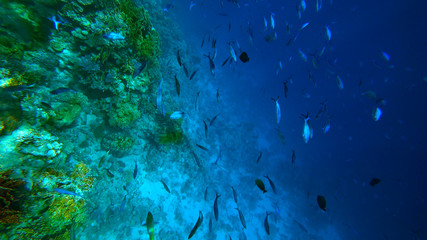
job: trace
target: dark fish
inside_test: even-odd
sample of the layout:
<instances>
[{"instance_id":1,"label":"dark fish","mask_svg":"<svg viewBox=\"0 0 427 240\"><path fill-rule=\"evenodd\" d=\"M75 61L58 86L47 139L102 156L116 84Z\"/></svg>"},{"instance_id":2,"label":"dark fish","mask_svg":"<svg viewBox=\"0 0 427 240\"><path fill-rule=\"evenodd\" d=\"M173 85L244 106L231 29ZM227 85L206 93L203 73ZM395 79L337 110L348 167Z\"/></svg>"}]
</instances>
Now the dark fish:
<instances>
[{"instance_id":1,"label":"dark fish","mask_svg":"<svg viewBox=\"0 0 427 240\"><path fill-rule=\"evenodd\" d=\"M182 62L179 50L177 50L177 60L179 65L182 66Z\"/></svg>"},{"instance_id":2,"label":"dark fish","mask_svg":"<svg viewBox=\"0 0 427 240\"><path fill-rule=\"evenodd\" d=\"M214 203L214 212L215 218L218 222L218 216L219 218L218 213L219 215L218 210L218 198L222 195L216 194L216 197Z\"/></svg>"},{"instance_id":3,"label":"dark fish","mask_svg":"<svg viewBox=\"0 0 427 240\"><path fill-rule=\"evenodd\" d=\"M273 32L275 33L267 34L264 38L266 42L271 42L277 39L277 33Z\"/></svg>"},{"instance_id":4,"label":"dark fish","mask_svg":"<svg viewBox=\"0 0 427 240\"><path fill-rule=\"evenodd\" d=\"M246 52L242 52L239 57L240 60L244 63L248 62L250 60L248 54Z\"/></svg>"},{"instance_id":5,"label":"dark fish","mask_svg":"<svg viewBox=\"0 0 427 240\"><path fill-rule=\"evenodd\" d=\"M264 152L260 152L260 153L256 161L256 163L259 163L262 157L263 153Z\"/></svg>"},{"instance_id":6,"label":"dark fish","mask_svg":"<svg viewBox=\"0 0 427 240\"><path fill-rule=\"evenodd\" d=\"M296 158L295 150L292 150L292 159L291 157L292 161L292 165L294 165Z\"/></svg>"},{"instance_id":7,"label":"dark fish","mask_svg":"<svg viewBox=\"0 0 427 240\"><path fill-rule=\"evenodd\" d=\"M148 212L146 219L147 231L149 235L149 239L152 240L154 240L154 225L153 216L151 212Z\"/></svg>"},{"instance_id":8,"label":"dark fish","mask_svg":"<svg viewBox=\"0 0 427 240\"><path fill-rule=\"evenodd\" d=\"M126 205L126 201L127 195L125 195L121 203L119 211L121 213L124 209Z\"/></svg>"},{"instance_id":9,"label":"dark fish","mask_svg":"<svg viewBox=\"0 0 427 240\"><path fill-rule=\"evenodd\" d=\"M135 166L133 174L133 175L134 180L137 176L138 170L137 163L135 160Z\"/></svg>"},{"instance_id":10,"label":"dark fish","mask_svg":"<svg viewBox=\"0 0 427 240\"><path fill-rule=\"evenodd\" d=\"M42 105L47 108L50 109L52 109L52 107L50 106L51 105L45 102L40 102L41 104Z\"/></svg>"},{"instance_id":11,"label":"dark fish","mask_svg":"<svg viewBox=\"0 0 427 240\"><path fill-rule=\"evenodd\" d=\"M68 92L77 93L77 92L69 88L62 88L62 87L51 91L50 93L54 95Z\"/></svg>"},{"instance_id":12,"label":"dark fish","mask_svg":"<svg viewBox=\"0 0 427 240\"><path fill-rule=\"evenodd\" d=\"M321 102L321 104L320 102L321 106L317 113L316 114L315 119L319 118L320 117L322 113L327 112L327 106L325 102Z\"/></svg>"},{"instance_id":13,"label":"dark fish","mask_svg":"<svg viewBox=\"0 0 427 240\"><path fill-rule=\"evenodd\" d=\"M196 70L190 75L189 80L192 80L197 72L197 70Z\"/></svg>"},{"instance_id":14,"label":"dark fish","mask_svg":"<svg viewBox=\"0 0 427 240\"><path fill-rule=\"evenodd\" d=\"M269 183L271 186L274 193L276 194L276 188L274 182L266 175L267 176L263 176L268 179Z\"/></svg>"},{"instance_id":15,"label":"dark fish","mask_svg":"<svg viewBox=\"0 0 427 240\"><path fill-rule=\"evenodd\" d=\"M197 92L195 103L195 111L198 111L198 103L200 92L201 91Z\"/></svg>"},{"instance_id":16,"label":"dark fish","mask_svg":"<svg viewBox=\"0 0 427 240\"><path fill-rule=\"evenodd\" d=\"M195 225L191 231L189 236L188 239L190 239L196 232L202 223L203 221L203 215L201 211L199 211L199 216L197 221Z\"/></svg>"},{"instance_id":17,"label":"dark fish","mask_svg":"<svg viewBox=\"0 0 427 240\"><path fill-rule=\"evenodd\" d=\"M264 193L268 192L265 190L265 186L262 180L258 179L256 179L255 182L259 189L263 191L263 193Z\"/></svg>"},{"instance_id":18,"label":"dark fish","mask_svg":"<svg viewBox=\"0 0 427 240\"><path fill-rule=\"evenodd\" d=\"M220 114L219 112L217 115L216 115L210 120L209 125L210 126L212 126L215 121Z\"/></svg>"},{"instance_id":19,"label":"dark fish","mask_svg":"<svg viewBox=\"0 0 427 240\"><path fill-rule=\"evenodd\" d=\"M50 206L51 205L48 205L42 209L38 212L38 216L43 214L48 211L46 210L49 210Z\"/></svg>"},{"instance_id":20,"label":"dark fish","mask_svg":"<svg viewBox=\"0 0 427 240\"><path fill-rule=\"evenodd\" d=\"M238 200L237 199L237 194L234 188L232 187L231 186L233 193L233 197L236 204L237 204Z\"/></svg>"},{"instance_id":21,"label":"dark fish","mask_svg":"<svg viewBox=\"0 0 427 240\"><path fill-rule=\"evenodd\" d=\"M212 48L213 50L216 46L216 40L217 39L213 38L212 43Z\"/></svg>"},{"instance_id":22,"label":"dark fish","mask_svg":"<svg viewBox=\"0 0 427 240\"><path fill-rule=\"evenodd\" d=\"M381 180L377 178L373 178L370 182L370 186L374 186L380 183L381 181Z\"/></svg>"},{"instance_id":23,"label":"dark fish","mask_svg":"<svg viewBox=\"0 0 427 240\"><path fill-rule=\"evenodd\" d=\"M206 120L203 120L204 126L205 137L208 138L208 127L205 121Z\"/></svg>"},{"instance_id":24,"label":"dark fish","mask_svg":"<svg viewBox=\"0 0 427 240\"><path fill-rule=\"evenodd\" d=\"M300 227L300 229L306 233L308 233L308 231L303 224L302 224L295 219L292 220Z\"/></svg>"},{"instance_id":25,"label":"dark fish","mask_svg":"<svg viewBox=\"0 0 427 240\"><path fill-rule=\"evenodd\" d=\"M219 103L220 96L219 89L217 89L216 100L217 98L217 103Z\"/></svg>"},{"instance_id":26,"label":"dark fish","mask_svg":"<svg viewBox=\"0 0 427 240\"><path fill-rule=\"evenodd\" d=\"M230 21L228 28L229 33L231 30L231 23Z\"/></svg>"},{"instance_id":27,"label":"dark fish","mask_svg":"<svg viewBox=\"0 0 427 240\"><path fill-rule=\"evenodd\" d=\"M286 144L285 139L285 138L281 132L279 128L275 128L278 134L279 140L280 140L282 144Z\"/></svg>"},{"instance_id":28,"label":"dark fish","mask_svg":"<svg viewBox=\"0 0 427 240\"><path fill-rule=\"evenodd\" d=\"M98 168L101 168L106 159L109 157L109 151L107 151L100 159L98 164Z\"/></svg>"},{"instance_id":29,"label":"dark fish","mask_svg":"<svg viewBox=\"0 0 427 240\"><path fill-rule=\"evenodd\" d=\"M109 169L105 169L106 171L107 176L111 178L115 177L114 176L114 173L113 175Z\"/></svg>"},{"instance_id":30,"label":"dark fish","mask_svg":"<svg viewBox=\"0 0 427 240\"><path fill-rule=\"evenodd\" d=\"M287 81L285 81L284 83L283 81L284 87L284 95L286 99L288 95L288 90Z\"/></svg>"},{"instance_id":31,"label":"dark fish","mask_svg":"<svg viewBox=\"0 0 427 240\"><path fill-rule=\"evenodd\" d=\"M295 41L296 41L297 38L299 34L295 35L289 39L287 43L286 42L286 46L292 45L291 44Z\"/></svg>"},{"instance_id":32,"label":"dark fish","mask_svg":"<svg viewBox=\"0 0 427 240\"><path fill-rule=\"evenodd\" d=\"M210 71L212 76L215 76L215 64L213 60L210 56L210 54L208 55L203 55L205 56L209 59L209 63Z\"/></svg>"},{"instance_id":33,"label":"dark fish","mask_svg":"<svg viewBox=\"0 0 427 240\"><path fill-rule=\"evenodd\" d=\"M180 84L178 79L176 75L176 73L174 77L175 79L175 84L176 90L178 97L180 94Z\"/></svg>"},{"instance_id":34,"label":"dark fish","mask_svg":"<svg viewBox=\"0 0 427 240\"><path fill-rule=\"evenodd\" d=\"M201 46L201 48L203 48L205 40L205 38L207 33L205 33L202 39Z\"/></svg>"},{"instance_id":35,"label":"dark fish","mask_svg":"<svg viewBox=\"0 0 427 240\"><path fill-rule=\"evenodd\" d=\"M240 219L240 220L243 227L244 228L246 229L246 222L243 214L240 210L239 208L234 208L238 211Z\"/></svg>"},{"instance_id":36,"label":"dark fish","mask_svg":"<svg viewBox=\"0 0 427 240\"><path fill-rule=\"evenodd\" d=\"M317 82L316 81L313 77L313 75L312 75L310 70L308 70L308 78L309 82L313 82L314 86L317 86Z\"/></svg>"},{"instance_id":37,"label":"dark fish","mask_svg":"<svg viewBox=\"0 0 427 240\"><path fill-rule=\"evenodd\" d=\"M266 212L266 216L264 222L264 227L266 231L267 234L270 235L270 229L268 221L268 214L269 216L268 212Z\"/></svg>"},{"instance_id":38,"label":"dark fish","mask_svg":"<svg viewBox=\"0 0 427 240\"><path fill-rule=\"evenodd\" d=\"M189 76L189 72L186 66L184 65L186 64L181 65L183 66L183 69L185 74L188 79Z\"/></svg>"},{"instance_id":39,"label":"dark fish","mask_svg":"<svg viewBox=\"0 0 427 240\"><path fill-rule=\"evenodd\" d=\"M209 218L209 233L213 232L212 231L212 220L213 219Z\"/></svg>"},{"instance_id":40,"label":"dark fish","mask_svg":"<svg viewBox=\"0 0 427 240\"><path fill-rule=\"evenodd\" d=\"M161 182L163 186L168 193L171 193L169 188L163 180L161 180Z\"/></svg>"},{"instance_id":41,"label":"dark fish","mask_svg":"<svg viewBox=\"0 0 427 240\"><path fill-rule=\"evenodd\" d=\"M216 165L218 165L218 163L222 158L222 153L221 146L219 147L219 151L216 161L213 163Z\"/></svg>"},{"instance_id":42,"label":"dark fish","mask_svg":"<svg viewBox=\"0 0 427 240\"><path fill-rule=\"evenodd\" d=\"M137 77L145 68L147 64L148 61L146 60L144 60L139 67L135 69L133 74L133 78Z\"/></svg>"},{"instance_id":43,"label":"dark fish","mask_svg":"<svg viewBox=\"0 0 427 240\"><path fill-rule=\"evenodd\" d=\"M196 146L205 151L209 151L206 147L202 146L203 145L196 144Z\"/></svg>"},{"instance_id":44,"label":"dark fish","mask_svg":"<svg viewBox=\"0 0 427 240\"><path fill-rule=\"evenodd\" d=\"M223 67L231 58L231 56L228 56L222 64Z\"/></svg>"},{"instance_id":45,"label":"dark fish","mask_svg":"<svg viewBox=\"0 0 427 240\"><path fill-rule=\"evenodd\" d=\"M201 166L201 164L199 159L195 152L191 150L191 152L195 160L197 165L198 165L199 169Z\"/></svg>"},{"instance_id":46,"label":"dark fish","mask_svg":"<svg viewBox=\"0 0 427 240\"><path fill-rule=\"evenodd\" d=\"M326 200L324 196L318 195L317 198L317 202L319 206L322 210L326 212Z\"/></svg>"},{"instance_id":47,"label":"dark fish","mask_svg":"<svg viewBox=\"0 0 427 240\"><path fill-rule=\"evenodd\" d=\"M286 24L286 31L288 35L290 32L290 25L287 21Z\"/></svg>"},{"instance_id":48,"label":"dark fish","mask_svg":"<svg viewBox=\"0 0 427 240\"><path fill-rule=\"evenodd\" d=\"M204 200L207 200L208 191L208 187L206 187L204 194Z\"/></svg>"}]
</instances>

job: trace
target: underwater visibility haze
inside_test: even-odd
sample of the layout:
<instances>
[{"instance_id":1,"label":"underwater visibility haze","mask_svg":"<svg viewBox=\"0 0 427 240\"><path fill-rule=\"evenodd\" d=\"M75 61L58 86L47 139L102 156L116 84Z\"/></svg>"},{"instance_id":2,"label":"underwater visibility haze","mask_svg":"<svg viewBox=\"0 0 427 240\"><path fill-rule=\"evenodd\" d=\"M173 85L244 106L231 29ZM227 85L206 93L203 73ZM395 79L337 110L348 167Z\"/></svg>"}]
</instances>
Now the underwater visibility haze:
<instances>
[{"instance_id":1,"label":"underwater visibility haze","mask_svg":"<svg viewBox=\"0 0 427 240\"><path fill-rule=\"evenodd\" d=\"M199 239L358 240L427 239L427 147L425 139L427 132L427 22L425 1L253 0L0 0L0 239L121 239L138 240Z\"/></svg>"}]
</instances>

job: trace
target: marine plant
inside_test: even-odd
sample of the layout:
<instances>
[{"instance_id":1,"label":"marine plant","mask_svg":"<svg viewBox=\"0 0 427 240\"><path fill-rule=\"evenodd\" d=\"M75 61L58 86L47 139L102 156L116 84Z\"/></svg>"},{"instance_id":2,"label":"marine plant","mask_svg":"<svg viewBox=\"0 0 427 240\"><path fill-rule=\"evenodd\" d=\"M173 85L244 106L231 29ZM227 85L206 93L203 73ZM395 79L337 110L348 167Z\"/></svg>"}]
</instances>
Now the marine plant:
<instances>
[{"instance_id":1,"label":"marine plant","mask_svg":"<svg viewBox=\"0 0 427 240\"><path fill-rule=\"evenodd\" d=\"M158 58L161 54L160 47L160 40L159 35L152 25L148 12L141 7L137 7L133 1L129 0L118 0L118 6L122 18L128 27L129 39L133 46L136 51L137 56L140 58L145 59L151 62L158 62Z\"/></svg>"},{"instance_id":2,"label":"marine plant","mask_svg":"<svg viewBox=\"0 0 427 240\"><path fill-rule=\"evenodd\" d=\"M2 27L0 30L0 56L10 59L21 59L21 58L25 50L33 50L43 46L47 43L49 31L50 31L44 19L47 18L40 9L30 4L22 3L25 1L2 1L2 7L0 8L0 12Z\"/></svg>"},{"instance_id":3,"label":"marine plant","mask_svg":"<svg viewBox=\"0 0 427 240\"><path fill-rule=\"evenodd\" d=\"M118 103L111 110L108 114L109 118L109 124L114 127L125 128L129 127L136 120L141 117L141 112L139 111L137 103L134 103L126 99L122 100Z\"/></svg>"},{"instance_id":4,"label":"marine plant","mask_svg":"<svg viewBox=\"0 0 427 240\"><path fill-rule=\"evenodd\" d=\"M101 145L104 150L109 150L114 155L118 157L122 156L131 150L135 143L135 139L130 135L123 132L118 132L116 133L110 134L105 136L102 140Z\"/></svg>"},{"instance_id":5,"label":"marine plant","mask_svg":"<svg viewBox=\"0 0 427 240\"><path fill-rule=\"evenodd\" d=\"M49 117L49 122L53 125L58 128L71 125L78 116L79 116L83 106L87 103L88 99L83 93L70 92L66 93L62 93L54 97L52 100L54 104L51 104L51 110L53 111L48 111Z\"/></svg>"},{"instance_id":6,"label":"marine plant","mask_svg":"<svg viewBox=\"0 0 427 240\"><path fill-rule=\"evenodd\" d=\"M3 228L12 224L16 224L20 222L22 218L22 212L21 205L25 195L24 195L22 191L25 184L22 180L13 179L9 178L12 173L11 169L6 171L0 172L0 230Z\"/></svg>"},{"instance_id":7,"label":"marine plant","mask_svg":"<svg viewBox=\"0 0 427 240\"><path fill-rule=\"evenodd\" d=\"M158 135L158 141L159 143L164 145L171 144L177 144L181 143L184 138L184 134L183 130L181 126L182 122L182 119L173 120L171 119L167 116L157 122L159 123L157 131Z\"/></svg>"}]
</instances>

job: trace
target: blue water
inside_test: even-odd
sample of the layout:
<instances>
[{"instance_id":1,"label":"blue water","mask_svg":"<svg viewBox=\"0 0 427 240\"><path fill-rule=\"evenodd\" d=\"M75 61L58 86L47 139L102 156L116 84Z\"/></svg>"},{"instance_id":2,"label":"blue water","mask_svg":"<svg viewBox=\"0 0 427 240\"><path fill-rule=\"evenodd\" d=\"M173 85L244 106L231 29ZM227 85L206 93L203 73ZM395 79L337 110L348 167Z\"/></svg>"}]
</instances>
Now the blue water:
<instances>
[{"instance_id":1,"label":"blue water","mask_svg":"<svg viewBox=\"0 0 427 240\"><path fill-rule=\"evenodd\" d=\"M315 1L307 1L307 9L298 20L294 1L239 1L240 8L225 1L223 9L217 1L195 1L196 5L189 13L187 4L177 3L175 8L167 13L176 18L193 51L205 54L212 50L209 41L201 50L200 45L205 32L210 32L217 40L217 74L209 80L214 87L211 91L220 88L228 114L221 115L224 122L228 117L230 125L245 127L249 122L255 134L248 137L257 139L252 158L236 159L241 165L246 165L254 171L254 178L266 174L273 178L280 192L288 192L290 201L294 201L293 214L316 230L332 225L340 237L327 237L323 239L424 239L426 226L426 164L427 150L424 138L426 131L426 66L427 40L426 29L427 19L422 11L427 5L421 1L346 1L323 1L323 8L317 13L315 9ZM326 99L328 113L312 121L314 135L308 144L304 143L301 135L304 121L299 116L308 112L313 117ZM223 67L219 65L229 56L227 42L238 41L242 51L246 51L251 59L248 63L237 62ZM376 103L361 94L370 89L386 101L380 121L375 122L371 115ZM315 69L310 58L306 63L299 57L298 48L307 54L320 51L323 46L328 46ZM278 126L275 122L275 106L271 98L278 96L283 116ZM316 195L324 195L327 200L327 214L321 214L315 199ZM287 40L307 21L311 22L290 46L286 46ZM270 22L271 13L275 14L275 30L264 30L264 16ZM288 98L284 97L283 83L292 75L293 82L289 85ZM251 22L254 34L253 45L248 41L247 22ZM331 130L324 135L322 128L329 117L325 115L331 115ZM264 41L264 36L277 31L277 40L270 42ZM342 78L344 89L340 92L336 83L336 73ZM368 184L374 176L382 180L378 185L372 187ZM329 25L332 35L331 41L326 40L325 25ZM201 56L200 67L208 70L208 60ZM253 164L260 151L264 152L260 165ZM276 127L283 133L286 143L281 143L276 131ZM292 148L296 150L296 166L291 165ZM276 224L277 231L284 230L286 223ZM382 50L390 56L390 61L385 60L381 55ZM286 34L286 21L291 25L291 34ZM276 74L280 60L284 69ZM315 84L309 81L308 70L312 74ZM303 92L309 93L311 98L304 98ZM310 239L295 236L288 239ZM237 173L231 173L235 179L240 177ZM262 209L263 201L255 204ZM277 235L271 239L286 239ZM227 31L231 22L231 32ZM285 231L301 231L295 229Z\"/></svg>"}]
</instances>

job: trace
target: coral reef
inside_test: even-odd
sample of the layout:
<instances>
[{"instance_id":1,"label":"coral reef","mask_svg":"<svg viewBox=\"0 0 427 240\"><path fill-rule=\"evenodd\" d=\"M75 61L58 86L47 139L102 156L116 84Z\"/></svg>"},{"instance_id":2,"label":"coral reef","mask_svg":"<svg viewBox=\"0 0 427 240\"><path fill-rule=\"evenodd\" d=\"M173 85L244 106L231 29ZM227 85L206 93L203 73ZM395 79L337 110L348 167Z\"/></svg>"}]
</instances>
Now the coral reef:
<instances>
[{"instance_id":1,"label":"coral reef","mask_svg":"<svg viewBox=\"0 0 427 240\"><path fill-rule=\"evenodd\" d=\"M130 127L132 123L141 116L141 112L139 111L138 106L137 104L132 103L132 101L128 101L125 99L116 104L111 110L108 114L109 118L109 122L111 126L122 128Z\"/></svg>"},{"instance_id":2,"label":"coral reef","mask_svg":"<svg viewBox=\"0 0 427 240\"><path fill-rule=\"evenodd\" d=\"M12 224L16 224L20 222L22 217L22 210L20 205L25 195L22 191L22 187L26 184L23 181L10 179L10 174L11 176L12 171L8 170L10 171L0 172L0 231L2 225L5 226Z\"/></svg>"},{"instance_id":3,"label":"coral reef","mask_svg":"<svg viewBox=\"0 0 427 240\"><path fill-rule=\"evenodd\" d=\"M33 1L5 1L0 7L2 27L0 31L0 111L0 239L69 239L71 226L84 226L90 209L87 196L95 181L94 174L90 169L92 153L104 149L117 157L128 155L135 144L136 131L143 129L154 136L156 143L171 146L182 142L184 135L181 126L183 120L170 120L168 116L155 119L157 109L148 103L152 100L154 85L161 77L159 58L161 53L159 33L153 26L148 12L130 0L95 1L91 0L37 0ZM138 68L146 62L146 67L139 72ZM90 119L89 115L95 116L96 124ZM113 34L118 39L110 38L108 34Z\"/></svg>"},{"instance_id":4,"label":"coral reef","mask_svg":"<svg viewBox=\"0 0 427 240\"><path fill-rule=\"evenodd\" d=\"M111 152L114 156L118 157L122 157L126 154L131 150L135 143L135 139L131 136L128 134L121 132L117 132L119 133L115 133L105 136L102 140L102 144L101 144L103 149Z\"/></svg>"},{"instance_id":5,"label":"coral reef","mask_svg":"<svg viewBox=\"0 0 427 240\"><path fill-rule=\"evenodd\" d=\"M81 225L85 223L87 216L87 205L85 200L81 196L86 192L90 190L94 181L87 166L83 163L78 163L72 172L50 168L32 174L28 173L23 173L22 177L27 181L31 181L31 186L21 180L15 180L11 178L17 174L10 171L0 173L0 189L2 198L0 198L0 229L4 232L8 233L9 239L41 239L46 238L65 239L69 239L69 234L64 234L72 224ZM74 195L61 193L53 189L65 189ZM10 234L13 230L14 234Z\"/></svg>"}]
</instances>

